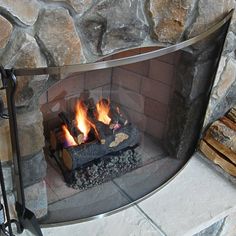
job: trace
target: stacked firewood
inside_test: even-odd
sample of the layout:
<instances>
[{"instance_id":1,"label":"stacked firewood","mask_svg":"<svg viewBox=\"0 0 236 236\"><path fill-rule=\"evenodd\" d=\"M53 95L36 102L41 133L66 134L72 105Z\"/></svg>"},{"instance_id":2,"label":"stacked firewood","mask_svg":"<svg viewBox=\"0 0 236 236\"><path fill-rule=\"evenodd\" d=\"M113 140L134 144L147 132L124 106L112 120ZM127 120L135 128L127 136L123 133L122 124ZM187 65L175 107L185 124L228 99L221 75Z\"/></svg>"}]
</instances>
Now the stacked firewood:
<instances>
[{"instance_id":1,"label":"stacked firewood","mask_svg":"<svg viewBox=\"0 0 236 236\"><path fill-rule=\"evenodd\" d=\"M200 149L203 154L209 159L219 166L225 171L231 175L236 177L236 107L234 107L223 117L213 123L206 132L205 136L203 138L200 143Z\"/></svg>"}]
</instances>

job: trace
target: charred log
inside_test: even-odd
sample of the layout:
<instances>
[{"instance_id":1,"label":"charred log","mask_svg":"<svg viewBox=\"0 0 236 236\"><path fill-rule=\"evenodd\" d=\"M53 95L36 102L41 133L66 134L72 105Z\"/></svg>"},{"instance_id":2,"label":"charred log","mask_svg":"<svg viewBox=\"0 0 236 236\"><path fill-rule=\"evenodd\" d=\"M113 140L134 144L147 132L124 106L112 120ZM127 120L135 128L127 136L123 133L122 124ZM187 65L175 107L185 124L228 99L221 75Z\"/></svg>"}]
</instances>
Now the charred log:
<instances>
[{"instance_id":1,"label":"charred log","mask_svg":"<svg viewBox=\"0 0 236 236\"><path fill-rule=\"evenodd\" d=\"M133 125L129 124L113 132L114 133L105 137L105 141L103 145L98 141L93 141L95 142L88 143L73 147L64 148L62 157L65 165L69 170L73 170L93 160L97 159L101 157L121 150L128 147L132 147L136 145L140 142L140 135L138 129Z\"/></svg>"}]
</instances>

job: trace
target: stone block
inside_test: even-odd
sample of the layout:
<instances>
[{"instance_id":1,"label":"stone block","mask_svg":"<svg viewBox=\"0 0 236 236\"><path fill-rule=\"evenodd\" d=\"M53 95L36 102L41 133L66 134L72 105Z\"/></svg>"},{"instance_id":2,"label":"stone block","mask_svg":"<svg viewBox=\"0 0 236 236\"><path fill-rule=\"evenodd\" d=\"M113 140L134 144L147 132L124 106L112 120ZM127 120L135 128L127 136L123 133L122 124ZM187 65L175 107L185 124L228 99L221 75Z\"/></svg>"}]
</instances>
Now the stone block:
<instances>
[{"instance_id":1,"label":"stone block","mask_svg":"<svg viewBox=\"0 0 236 236\"><path fill-rule=\"evenodd\" d=\"M92 54L99 55L99 54L106 55L115 51L122 49L136 46L141 44L144 40L147 35L148 31L148 27L146 22L144 13L143 8L143 2L139 0L137 1L128 2L119 0L120 1L112 1L106 0L96 4L89 9L77 23L83 37L83 38Z\"/></svg>"},{"instance_id":2,"label":"stone block","mask_svg":"<svg viewBox=\"0 0 236 236\"><path fill-rule=\"evenodd\" d=\"M3 161L7 161L12 160L12 152L11 143L10 134L9 121L5 119L0 119L0 160Z\"/></svg>"},{"instance_id":3,"label":"stone block","mask_svg":"<svg viewBox=\"0 0 236 236\"><path fill-rule=\"evenodd\" d=\"M59 66L66 65L79 64L81 55L81 44L80 39L76 31L74 23L72 18L67 10L60 7L55 8L49 8L43 11L39 15L38 20L36 23L36 38L42 48L47 51L47 58L51 65L55 65Z\"/></svg>"},{"instance_id":4,"label":"stone block","mask_svg":"<svg viewBox=\"0 0 236 236\"><path fill-rule=\"evenodd\" d=\"M9 209L10 217L12 219L17 219L17 214L15 210L15 204L16 200L14 195L11 191L11 193L8 193L7 196L8 205ZM3 203L3 199L0 193L0 198L2 203Z\"/></svg>"},{"instance_id":5,"label":"stone block","mask_svg":"<svg viewBox=\"0 0 236 236\"><path fill-rule=\"evenodd\" d=\"M20 33L17 31L13 37L19 37L19 43L13 43L13 48L9 50L9 56L8 54L5 59L3 56L2 64L7 68L32 68L43 67L48 66L44 57L43 57L39 47L35 39L31 36L27 34ZM39 75L35 76L22 76L18 77L16 90L15 97L15 102L17 107L28 106L37 103L38 105L38 98L45 88L48 77L48 75ZM17 45L21 43L21 45Z\"/></svg>"},{"instance_id":6,"label":"stone block","mask_svg":"<svg viewBox=\"0 0 236 236\"><path fill-rule=\"evenodd\" d=\"M111 96L111 100L122 105L126 106L126 107L134 110L140 113L144 113L144 97L140 94L130 90L125 89L121 87L119 87L113 86Z\"/></svg>"},{"instance_id":7,"label":"stone block","mask_svg":"<svg viewBox=\"0 0 236 236\"><path fill-rule=\"evenodd\" d=\"M46 170L47 166L44 155L43 151L40 151L40 152L36 154L22 159L22 174L23 182L24 186L28 186L36 183L41 181L46 175Z\"/></svg>"},{"instance_id":8,"label":"stone block","mask_svg":"<svg viewBox=\"0 0 236 236\"><path fill-rule=\"evenodd\" d=\"M213 0L203 1L205 0L200 0L198 4L198 13L194 23L193 24L188 31L189 31L188 38L191 38L203 32L204 32L212 26L218 21L223 18L224 15L230 10L234 8L234 0L226 0L217 2L217 3Z\"/></svg>"},{"instance_id":9,"label":"stone block","mask_svg":"<svg viewBox=\"0 0 236 236\"><path fill-rule=\"evenodd\" d=\"M67 78L61 81L59 81L48 89L48 100L49 102L52 101L65 98L67 96L69 96L74 94L78 94L79 97L79 95L84 89L84 73L81 73L81 74L70 76Z\"/></svg>"},{"instance_id":10,"label":"stone block","mask_svg":"<svg viewBox=\"0 0 236 236\"><path fill-rule=\"evenodd\" d=\"M197 233L192 236L201 236L220 235L222 230L223 229L226 218L224 218L220 220L203 230L198 233Z\"/></svg>"},{"instance_id":11,"label":"stone block","mask_svg":"<svg viewBox=\"0 0 236 236\"><path fill-rule=\"evenodd\" d=\"M47 103L48 102L47 99L47 92L45 92L40 96L39 101L39 105L42 105Z\"/></svg>"},{"instance_id":12,"label":"stone block","mask_svg":"<svg viewBox=\"0 0 236 236\"><path fill-rule=\"evenodd\" d=\"M0 99L3 103L4 108L8 107L7 106L7 102L6 91L4 90L0 90ZM0 87L2 87L2 81L0 78Z\"/></svg>"},{"instance_id":13,"label":"stone block","mask_svg":"<svg viewBox=\"0 0 236 236\"><path fill-rule=\"evenodd\" d=\"M222 231L221 232L221 236L234 236L236 231L236 223L235 225L236 219L236 212L233 213L227 216L227 218L225 220Z\"/></svg>"},{"instance_id":14,"label":"stone block","mask_svg":"<svg viewBox=\"0 0 236 236\"><path fill-rule=\"evenodd\" d=\"M93 2L92 0L84 0L80 1L76 0L64 0L63 2L67 3L69 6L73 8L76 12L77 13L80 15L81 15L87 10L89 9L87 8L90 8ZM46 2L56 2L57 4L58 0L49 0Z\"/></svg>"},{"instance_id":15,"label":"stone block","mask_svg":"<svg viewBox=\"0 0 236 236\"><path fill-rule=\"evenodd\" d=\"M159 121L165 123L168 117L168 106L166 105L149 98L145 98L144 111L144 113L145 115L150 117L151 118Z\"/></svg>"},{"instance_id":16,"label":"stone block","mask_svg":"<svg viewBox=\"0 0 236 236\"><path fill-rule=\"evenodd\" d=\"M193 101L189 101L189 99L181 97L180 95L175 93L173 97L172 102L170 106L170 114L168 122L168 128L165 137L165 145L166 149L171 156L182 159L189 158L192 154L196 147L197 141L199 137L202 125L201 120L205 107L206 101L206 95L199 97Z\"/></svg>"},{"instance_id":17,"label":"stone block","mask_svg":"<svg viewBox=\"0 0 236 236\"><path fill-rule=\"evenodd\" d=\"M43 118L42 114L39 110L35 110L35 111L28 112L23 114L17 114L18 129L18 133L20 149L21 155L22 157L31 155L37 153L43 148L45 144L44 142L43 125Z\"/></svg>"},{"instance_id":18,"label":"stone block","mask_svg":"<svg viewBox=\"0 0 236 236\"><path fill-rule=\"evenodd\" d=\"M232 85L235 81L236 75L236 60L232 58L229 58L226 63L225 67L222 74L221 73L221 78L215 86L213 90L213 94L212 95L214 99L218 100L224 97L228 92Z\"/></svg>"},{"instance_id":19,"label":"stone block","mask_svg":"<svg viewBox=\"0 0 236 236\"><path fill-rule=\"evenodd\" d=\"M142 82L141 93L145 96L151 98L164 104L168 104L169 102L170 97L171 87L158 81L144 77L143 78Z\"/></svg>"},{"instance_id":20,"label":"stone block","mask_svg":"<svg viewBox=\"0 0 236 236\"><path fill-rule=\"evenodd\" d=\"M205 115L204 127L208 127L206 126L211 123L217 119L223 116L228 110L234 106L235 106L236 90L236 80L231 86L229 90L225 96L224 97L217 100L216 99L216 103L212 103L212 99L210 102L208 106L206 116Z\"/></svg>"},{"instance_id":21,"label":"stone block","mask_svg":"<svg viewBox=\"0 0 236 236\"><path fill-rule=\"evenodd\" d=\"M26 25L32 25L36 22L40 8L40 7L39 3L35 0L24 0L24 4L23 4L20 2L12 0L4 1L6 0L1 0L0 2L0 6L2 7L4 12L19 23Z\"/></svg>"},{"instance_id":22,"label":"stone block","mask_svg":"<svg viewBox=\"0 0 236 236\"><path fill-rule=\"evenodd\" d=\"M0 16L0 27L1 25L0 30L0 49L6 48L5 47L10 38L12 32L12 28L13 28L11 23L6 19L4 17Z\"/></svg>"},{"instance_id":23,"label":"stone block","mask_svg":"<svg viewBox=\"0 0 236 236\"><path fill-rule=\"evenodd\" d=\"M43 217L47 215L48 209L47 196L46 189L46 185L45 181L41 181L41 182L35 184L27 187L24 189L26 202L26 207L34 213L37 219L43 218Z\"/></svg>"},{"instance_id":24,"label":"stone block","mask_svg":"<svg viewBox=\"0 0 236 236\"><path fill-rule=\"evenodd\" d=\"M191 0L183 1L178 0L176 1L163 1L151 0L148 9L151 16L151 20L153 21L153 30L155 37L157 37L160 42L164 42L173 43L177 42L181 39L185 29L187 25L187 21L189 16L194 8L196 2Z\"/></svg>"},{"instance_id":25,"label":"stone block","mask_svg":"<svg viewBox=\"0 0 236 236\"><path fill-rule=\"evenodd\" d=\"M200 94L202 94L206 93L209 89L211 82L213 74L214 62L211 60L205 62L201 62L201 63L189 60L187 55L185 55L185 56L181 62L178 66L179 69L176 76L176 83L175 90L184 97L189 99L192 100L196 99Z\"/></svg>"},{"instance_id":26,"label":"stone block","mask_svg":"<svg viewBox=\"0 0 236 236\"><path fill-rule=\"evenodd\" d=\"M85 89L89 89L88 90L96 88L102 86L107 85L105 84L111 83L111 69L101 69L103 70L99 70L88 72L86 72L85 77Z\"/></svg>"},{"instance_id":27,"label":"stone block","mask_svg":"<svg viewBox=\"0 0 236 236\"><path fill-rule=\"evenodd\" d=\"M118 85L119 85L125 88L138 92L140 91L142 76L139 75L139 74L129 71L126 70L121 68L115 68L113 71L112 83Z\"/></svg>"},{"instance_id":28,"label":"stone block","mask_svg":"<svg viewBox=\"0 0 236 236\"><path fill-rule=\"evenodd\" d=\"M11 192L13 189L13 179L12 170L12 166L8 164L4 164L3 166L2 164L3 174L4 178L5 188L7 192ZM0 195L2 194L1 192L1 188L0 191Z\"/></svg>"},{"instance_id":29,"label":"stone block","mask_svg":"<svg viewBox=\"0 0 236 236\"><path fill-rule=\"evenodd\" d=\"M155 80L162 82L170 86L174 83L174 66L165 62L161 62L158 57L157 59L151 60L150 63L149 73L148 77Z\"/></svg>"},{"instance_id":30,"label":"stone block","mask_svg":"<svg viewBox=\"0 0 236 236\"><path fill-rule=\"evenodd\" d=\"M147 117L146 122L146 131L145 129L146 133L147 133L156 138L161 139L162 139L164 134L165 128L165 124L157 120L155 120L151 118Z\"/></svg>"}]
</instances>

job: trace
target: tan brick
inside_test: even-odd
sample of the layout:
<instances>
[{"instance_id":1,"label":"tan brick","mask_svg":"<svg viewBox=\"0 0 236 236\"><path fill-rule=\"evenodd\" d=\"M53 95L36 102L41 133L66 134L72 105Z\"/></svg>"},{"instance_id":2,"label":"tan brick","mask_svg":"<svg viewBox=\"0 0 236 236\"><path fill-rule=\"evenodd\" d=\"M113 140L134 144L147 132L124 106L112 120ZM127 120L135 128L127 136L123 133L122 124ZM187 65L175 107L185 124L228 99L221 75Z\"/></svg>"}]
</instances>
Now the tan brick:
<instances>
[{"instance_id":1,"label":"tan brick","mask_svg":"<svg viewBox=\"0 0 236 236\"><path fill-rule=\"evenodd\" d=\"M103 96L103 87L98 87L98 88L90 90L90 97L93 98L95 103L99 101Z\"/></svg>"},{"instance_id":2,"label":"tan brick","mask_svg":"<svg viewBox=\"0 0 236 236\"><path fill-rule=\"evenodd\" d=\"M140 49L138 48L136 49L132 49L122 52L116 54L111 57L114 59L116 59L128 57L139 54L140 53Z\"/></svg>"},{"instance_id":3,"label":"tan brick","mask_svg":"<svg viewBox=\"0 0 236 236\"><path fill-rule=\"evenodd\" d=\"M162 139L164 134L164 130L165 126L164 123L161 122L153 119L151 118L147 118L146 127L146 132L154 137L159 138L157 139Z\"/></svg>"},{"instance_id":4,"label":"tan brick","mask_svg":"<svg viewBox=\"0 0 236 236\"><path fill-rule=\"evenodd\" d=\"M129 121L137 126L140 131L145 131L146 129L146 120L147 120L145 115L141 113L135 111L126 107L118 105L119 109L120 107L121 112L125 112L124 113L127 117Z\"/></svg>"},{"instance_id":5,"label":"tan brick","mask_svg":"<svg viewBox=\"0 0 236 236\"><path fill-rule=\"evenodd\" d=\"M0 160L3 161L8 161L12 159L12 154L11 143L10 136L9 121L4 119L0 119Z\"/></svg>"},{"instance_id":6,"label":"tan brick","mask_svg":"<svg viewBox=\"0 0 236 236\"><path fill-rule=\"evenodd\" d=\"M175 56L176 52L174 53L170 53L163 56L157 58L158 61L160 61L173 65L175 64Z\"/></svg>"},{"instance_id":7,"label":"tan brick","mask_svg":"<svg viewBox=\"0 0 236 236\"><path fill-rule=\"evenodd\" d=\"M150 63L149 75L148 77L155 80L160 81L168 85L172 85L174 81L174 66L164 62L162 62L157 59L153 60L151 60Z\"/></svg>"},{"instance_id":8,"label":"tan brick","mask_svg":"<svg viewBox=\"0 0 236 236\"><path fill-rule=\"evenodd\" d=\"M140 94L134 92L130 90L125 89L121 87L113 87L112 91L111 100L115 102L125 106L134 110L141 113L144 113L144 97Z\"/></svg>"},{"instance_id":9,"label":"tan brick","mask_svg":"<svg viewBox=\"0 0 236 236\"><path fill-rule=\"evenodd\" d=\"M98 87L103 86L111 82L111 69L101 69L103 70L99 70L88 72L86 72L85 77L85 89L93 89Z\"/></svg>"},{"instance_id":10,"label":"tan brick","mask_svg":"<svg viewBox=\"0 0 236 236\"><path fill-rule=\"evenodd\" d=\"M145 98L145 104L144 111L145 115L146 115L150 117L159 121L164 122L167 120L168 110L168 106L165 104L163 104L154 100L149 98Z\"/></svg>"},{"instance_id":11,"label":"tan brick","mask_svg":"<svg viewBox=\"0 0 236 236\"><path fill-rule=\"evenodd\" d=\"M145 53L153 51L160 49L162 48L160 47L155 47L157 46L153 47L149 46L151 47L145 47L140 49L140 53Z\"/></svg>"},{"instance_id":12,"label":"tan brick","mask_svg":"<svg viewBox=\"0 0 236 236\"><path fill-rule=\"evenodd\" d=\"M161 82L157 81L144 77L143 76L141 92L144 96L151 98L164 104L168 104L169 102L169 100L171 89L168 85L164 84Z\"/></svg>"},{"instance_id":13,"label":"tan brick","mask_svg":"<svg viewBox=\"0 0 236 236\"><path fill-rule=\"evenodd\" d=\"M48 99L49 103L51 101L57 100L61 98L65 98L66 96L79 93L84 90L84 75L83 73L78 75L68 77L67 79L60 81L48 89Z\"/></svg>"},{"instance_id":14,"label":"tan brick","mask_svg":"<svg viewBox=\"0 0 236 236\"><path fill-rule=\"evenodd\" d=\"M41 106L41 110L43 114L44 121L45 121L58 117L58 115L61 111L65 111L67 110L67 106L66 101L65 99L59 99L45 104Z\"/></svg>"},{"instance_id":15,"label":"tan brick","mask_svg":"<svg viewBox=\"0 0 236 236\"><path fill-rule=\"evenodd\" d=\"M113 84L119 85L125 88L127 88L134 91L139 92L141 84L142 76L133 72L120 68L115 68L113 71L113 76L112 80Z\"/></svg>"},{"instance_id":16,"label":"tan brick","mask_svg":"<svg viewBox=\"0 0 236 236\"><path fill-rule=\"evenodd\" d=\"M144 61L140 62L127 65L120 67L126 69L130 71L132 71L136 73L144 76L148 76L149 68L149 62L151 61L147 60L149 61Z\"/></svg>"},{"instance_id":17,"label":"tan brick","mask_svg":"<svg viewBox=\"0 0 236 236\"><path fill-rule=\"evenodd\" d=\"M109 84L102 87L102 94L104 98L110 99L111 88L111 84Z\"/></svg>"}]
</instances>

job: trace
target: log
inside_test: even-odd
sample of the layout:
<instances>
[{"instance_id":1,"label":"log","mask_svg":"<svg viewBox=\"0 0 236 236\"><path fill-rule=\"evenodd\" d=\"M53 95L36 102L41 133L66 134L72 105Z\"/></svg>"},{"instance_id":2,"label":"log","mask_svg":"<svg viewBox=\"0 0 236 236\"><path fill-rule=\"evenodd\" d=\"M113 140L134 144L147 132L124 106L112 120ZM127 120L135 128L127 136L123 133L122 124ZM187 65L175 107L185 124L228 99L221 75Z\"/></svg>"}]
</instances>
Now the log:
<instances>
[{"instance_id":1,"label":"log","mask_svg":"<svg viewBox=\"0 0 236 236\"><path fill-rule=\"evenodd\" d=\"M111 124L119 124L123 126L127 124L128 124L128 120L119 112L118 112L117 108L118 110L119 108L112 106L111 105L109 116L110 116L112 121L111 120Z\"/></svg>"},{"instance_id":2,"label":"log","mask_svg":"<svg viewBox=\"0 0 236 236\"><path fill-rule=\"evenodd\" d=\"M74 138L75 142L79 144L79 145L84 142L84 137L83 133L79 131L75 124L75 122L70 120L68 114L64 112L60 112L58 115L59 117L66 126L73 138Z\"/></svg>"},{"instance_id":3,"label":"log","mask_svg":"<svg viewBox=\"0 0 236 236\"><path fill-rule=\"evenodd\" d=\"M106 137L110 135L112 135L112 131L109 128L109 126L97 120L94 119L92 120L91 121L94 126L94 129L96 129L95 134L97 138L101 144L105 144L106 140Z\"/></svg>"},{"instance_id":4,"label":"log","mask_svg":"<svg viewBox=\"0 0 236 236\"><path fill-rule=\"evenodd\" d=\"M73 170L78 168L89 162L102 157L108 154L114 153L124 149L128 147L132 147L140 143L140 134L137 128L133 125L129 124L121 128L105 138L105 143L102 145L99 141L95 141L90 143L79 145L79 146L64 148L63 153L63 159L64 163L68 170Z\"/></svg>"},{"instance_id":5,"label":"log","mask_svg":"<svg viewBox=\"0 0 236 236\"><path fill-rule=\"evenodd\" d=\"M231 108L229 112L228 112L226 116L231 120L236 123L236 107L232 107L234 108Z\"/></svg>"},{"instance_id":6,"label":"log","mask_svg":"<svg viewBox=\"0 0 236 236\"><path fill-rule=\"evenodd\" d=\"M225 156L229 159L234 163L236 164L236 131L225 125L225 123L224 123L219 120L213 123L208 130L204 138L205 141L212 146L219 152ZM226 121L226 119L223 120Z\"/></svg>"},{"instance_id":7,"label":"log","mask_svg":"<svg viewBox=\"0 0 236 236\"><path fill-rule=\"evenodd\" d=\"M228 160L220 153L210 145L203 140L201 140L200 145L200 149L205 156L212 161L217 165L218 165L228 173L233 176L236 177L236 165L235 165Z\"/></svg>"},{"instance_id":8,"label":"log","mask_svg":"<svg viewBox=\"0 0 236 236\"><path fill-rule=\"evenodd\" d=\"M219 120L231 129L235 131L236 131L236 123L232 121L232 120L225 116L219 119Z\"/></svg>"}]
</instances>

